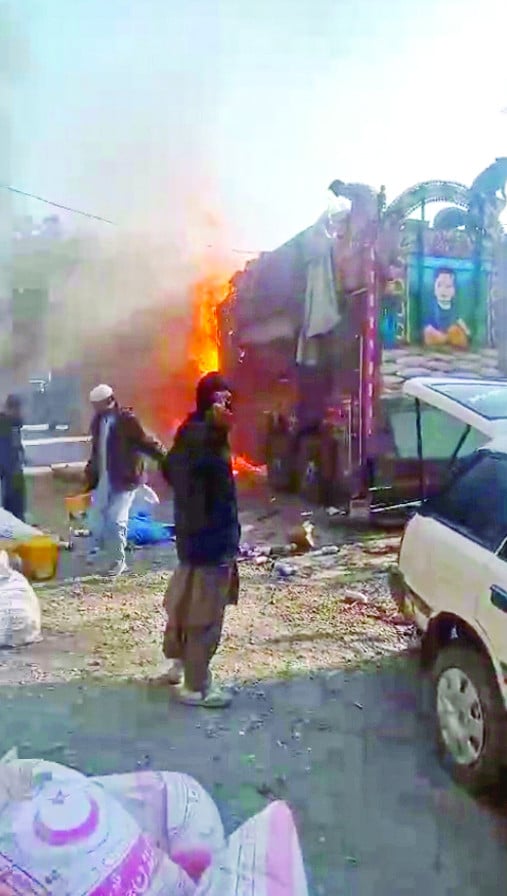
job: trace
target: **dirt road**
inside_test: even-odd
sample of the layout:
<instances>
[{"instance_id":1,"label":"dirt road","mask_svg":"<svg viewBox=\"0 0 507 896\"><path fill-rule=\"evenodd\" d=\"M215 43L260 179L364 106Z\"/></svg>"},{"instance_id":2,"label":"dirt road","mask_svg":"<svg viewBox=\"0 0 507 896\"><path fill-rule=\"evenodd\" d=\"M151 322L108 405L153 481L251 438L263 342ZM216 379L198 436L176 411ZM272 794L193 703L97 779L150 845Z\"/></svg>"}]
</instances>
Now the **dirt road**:
<instances>
[{"instance_id":1,"label":"dirt road","mask_svg":"<svg viewBox=\"0 0 507 896\"><path fill-rule=\"evenodd\" d=\"M40 755L75 766L91 774L151 767L185 771L197 777L217 799L229 830L277 795L284 798L295 808L313 893L325 896L404 896L411 894L494 896L507 871L505 845L507 822L502 813L482 806L455 791L433 757L426 724L418 712L418 679L413 661L402 660L376 670L309 677L248 687L238 694L232 709L215 715L173 705L163 689L137 684L98 685L79 683L2 690L1 751L18 742L24 756Z\"/></svg>"}]
</instances>

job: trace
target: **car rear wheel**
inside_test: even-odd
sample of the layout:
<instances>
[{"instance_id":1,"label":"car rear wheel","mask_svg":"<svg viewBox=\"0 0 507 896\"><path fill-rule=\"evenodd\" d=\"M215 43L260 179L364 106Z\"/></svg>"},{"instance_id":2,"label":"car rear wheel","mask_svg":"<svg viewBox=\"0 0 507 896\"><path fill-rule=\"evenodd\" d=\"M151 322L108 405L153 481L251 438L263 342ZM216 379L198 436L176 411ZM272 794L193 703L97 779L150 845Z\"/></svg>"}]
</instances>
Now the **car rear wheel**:
<instances>
[{"instance_id":1,"label":"car rear wheel","mask_svg":"<svg viewBox=\"0 0 507 896\"><path fill-rule=\"evenodd\" d=\"M504 761L503 753L506 728L506 717L504 704L487 657L472 647L459 645L452 645L442 649L438 655L433 668L433 704L437 746L440 758L456 782L472 793L478 794L491 788L497 783Z\"/></svg>"}]
</instances>

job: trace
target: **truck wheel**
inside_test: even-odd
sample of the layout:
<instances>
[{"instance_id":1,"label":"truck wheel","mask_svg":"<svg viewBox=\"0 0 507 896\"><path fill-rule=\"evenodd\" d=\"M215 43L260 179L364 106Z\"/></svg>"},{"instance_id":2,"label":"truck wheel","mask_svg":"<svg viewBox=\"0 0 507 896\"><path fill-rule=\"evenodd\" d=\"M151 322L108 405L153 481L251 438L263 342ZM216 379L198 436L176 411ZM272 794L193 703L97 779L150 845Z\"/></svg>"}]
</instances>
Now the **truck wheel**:
<instances>
[{"instance_id":1,"label":"truck wheel","mask_svg":"<svg viewBox=\"0 0 507 896\"><path fill-rule=\"evenodd\" d=\"M302 439L300 443L297 460L297 470L298 488L300 496L310 503L319 504L323 502L324 487L322 471L322 461L321 454L320 437L316 436L309 436Z\"/></svg>"},{"instance_id":2,"label":"truck wheel","mask_svg":"<svg viewBox=\"0 0 507 896\"><path fill-rule=\"evenodd\" d=\"M269 486L276 492L289 492L293 491L294 483L294 473L292 456L290 443L289 439L285 433L275 433L270 434L268 438L266 457L267 457L267 476Z\"/></svg>"},{"instance_id":3,"label":"truck wheel","mask_svg":"<svg viewBox=\"0 0 507 896\"><path fill-rule=\"evenodd\" d=\"M436 730L436 740L439 757L455 781L471 793L478 794L492 788L498 781L504 762L504 740L506 729L506 712L496 680L486 657L474 648L461 645L444 647L439 653L432 670L433 696L433 708Z\"/></svg>"}]
</instances>

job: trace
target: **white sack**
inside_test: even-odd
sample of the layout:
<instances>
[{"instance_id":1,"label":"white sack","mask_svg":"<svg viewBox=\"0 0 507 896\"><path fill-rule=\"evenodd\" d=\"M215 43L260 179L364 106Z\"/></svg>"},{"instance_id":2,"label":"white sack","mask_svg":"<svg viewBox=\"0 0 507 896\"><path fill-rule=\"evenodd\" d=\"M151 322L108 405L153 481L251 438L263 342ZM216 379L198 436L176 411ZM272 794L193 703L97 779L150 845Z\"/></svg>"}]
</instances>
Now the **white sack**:
<instances>
[{"instance_id":1,"label":"white sack","mask_svg":"<svg viewBox=\"0 0 507 896\"><path fill-rule=\"evenodd\" d=\"M21 573L11 569L7 553L0 550L0 647L18 647L41 640L41 613L39 601L31 585Z\"/></svg>"}]
</instances>

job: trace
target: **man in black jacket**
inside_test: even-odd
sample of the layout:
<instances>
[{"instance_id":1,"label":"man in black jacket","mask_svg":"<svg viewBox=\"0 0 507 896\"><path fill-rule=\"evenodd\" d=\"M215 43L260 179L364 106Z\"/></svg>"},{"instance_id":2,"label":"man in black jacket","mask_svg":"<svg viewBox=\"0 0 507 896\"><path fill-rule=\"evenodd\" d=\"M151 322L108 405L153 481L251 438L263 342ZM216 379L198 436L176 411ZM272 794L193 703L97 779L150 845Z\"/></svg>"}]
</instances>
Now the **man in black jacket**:
<instances>
[{"instance_id":1,"label":"man in black jacket","mask_svg":"<svg viewBox=\"0 0 507 896\"><path fill-rule=\"evenodd\" d=\"M199 381L196 394L196 410L188 416L178 430L172 447L163 466L164 473L174 492L174 518L179 565L172 577L164 599L167 622L163 646L165 657L174 661L166 680L171 684L178 685L177 696L182 703L213 708L223 707L231 701L227 692L212 687L209 665L219 645L226 606L237 603L239 587L237 563L240 537L236 491L232 468L229 435L232 420L231 391L219 373L209 373Z\"/></svg>"},{"instance_id":2,"label":"man in black jacket","mask_svg":"<svg viewBox=\"0 0 507 896\"><path fill-rule=\"evenodd\" d=\"M23 425L21 401L18 396L10 395L6 401L4 409L0 414L0 473L1 501L3 508L24 522L26 506L26 495L24 473L23 474L24 452L22 444L21 430Z\"/></svg>"}]
</instances>

